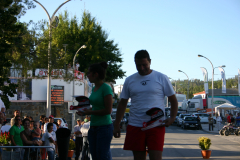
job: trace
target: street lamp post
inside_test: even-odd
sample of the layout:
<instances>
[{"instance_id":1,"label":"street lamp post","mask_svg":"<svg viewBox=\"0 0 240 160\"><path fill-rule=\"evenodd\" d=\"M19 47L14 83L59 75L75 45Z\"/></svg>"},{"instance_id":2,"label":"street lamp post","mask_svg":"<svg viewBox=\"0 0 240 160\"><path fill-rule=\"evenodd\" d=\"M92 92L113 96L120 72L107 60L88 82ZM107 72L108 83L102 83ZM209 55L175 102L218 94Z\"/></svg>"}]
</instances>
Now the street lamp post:
<instances>
[{"instance_id":1,"label":"street lamp post","mask_svg":"<svg viewBox=\"0 0 240 160\"><path fill-rule=\"evenodd\" d=\"M54 15L55 15L58 10L65 4L70 1L72 0L67 0L58 7L54 12L51 18L48 12L42 4L36 0L32 0L35 1L37 3L43 8L47 15L49 20L49 36L48 53L48 74L47 91L47 107L46 116L49 117L47 116L51 115L51 69L52 71L51 66L51 37L52 23L55 19Z\"/></svg>"},{"instance_id":2,"label":"street lamp post","mask_svg":"<svg viewBox=\"0 0 240 160\"><path fill-rule=\"evenodd\" d=\"M212 111L211 114L213 118L213 104L214 90L214 71L215 67L214 69L212 62L207 58L201 55L198 55L198 57L202 57L206 59L211 63L212 67L212 101L211 99L212 107ZM223 67L225 67L225 65L220 66ZM216 68L217 68L217 67L216 66Z\"/></svg>"},{"instance_id":3,"label":"street lamp post","mask_svg":"<svg viewBox=\"0 0 240 160\"><path fill-rule=\"evenodd\" d=\"M80 47L77 51L73 59L73 95L72 102L73 100L74 101L74 87L75 81L75 77L74 72L76 68L75 67L75 62L76 56L78 53L82 48L86 48L86 46L84 45ZM72 132L74 130L75 122L75 113L72 113ZM73 102L73 104L74 106L74 102Z\"/></svg>"},{"instance_id":4,"label":"street lamp post","mask_svg":"<svg viewBox=\"0 0 240 160\"><path fill-rule=\"evenodd\" d=\"M78 53L82 48L86 48L86 46L84 45L80 47L77 51L73 59L73 97L74 95L74 87L75 79L74 74L75 66L75 62L76 56ZM74 96L72 100L73 102L74 100Z\"/></svg>"},{"instance_id":5,"label":"street lamp post","mask_svg":"<svg viewBox=\"0 0 240 160\"><path fill-rule=\"evenodd\" d=\"M182 72L183 73L187 76L188 80L188 84L187 95L187 101L189 98L189 78L186 73L180 70L178 70L178 72Z\"/></svg>"}]
</instances>

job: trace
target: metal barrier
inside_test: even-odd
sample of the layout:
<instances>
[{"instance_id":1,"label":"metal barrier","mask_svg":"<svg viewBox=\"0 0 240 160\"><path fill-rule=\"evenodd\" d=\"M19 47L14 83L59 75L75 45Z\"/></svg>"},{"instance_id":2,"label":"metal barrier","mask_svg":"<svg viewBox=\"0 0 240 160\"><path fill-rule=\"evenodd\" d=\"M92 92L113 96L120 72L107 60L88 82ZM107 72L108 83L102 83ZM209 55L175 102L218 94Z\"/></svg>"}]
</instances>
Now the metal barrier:
<instances>
[{"instance_id":1,"label":"metal barrier","mask_svg":"<svg viewBox=\"0 0 240 160\"><path fill-rule=\"evenodd\" d=\"M39 150L39 149L44 148L46 149L45 156L45 160L46 158L47 150L48 148L52 148L55 154L55 149L51 146L0 146L0 150L1 148L2 149L1 159L2 160L21 160L21 157L25 156L20 154L22 154L21 152L23 151L13 151L14 148L21 148L25 150L26 150L27 147L28 153L28 160L38 160L39 158L39 153L40 155L40 159L41 159L41 155L40 153ZM30 152L31 148L33 148L37 150L36 153L36 159L32 159L30 156ZM7 151L7 150L8 149L12 150L11 151ZM6 150L3 150L2 148L5 148ZM55 160L55 156L54 154L54 158ZM23 153L24 155L24 152Z\"/></svg>"}]
</instances>

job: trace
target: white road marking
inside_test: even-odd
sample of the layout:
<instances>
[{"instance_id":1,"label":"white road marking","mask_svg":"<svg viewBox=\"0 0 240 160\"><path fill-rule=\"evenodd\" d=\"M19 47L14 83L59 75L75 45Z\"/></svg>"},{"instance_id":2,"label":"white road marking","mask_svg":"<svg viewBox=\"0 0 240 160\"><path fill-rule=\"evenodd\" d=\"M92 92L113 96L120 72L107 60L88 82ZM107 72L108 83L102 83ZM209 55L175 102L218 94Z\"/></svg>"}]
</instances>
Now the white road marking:
<instances>
[{"instance_id":1,"label":"white road marking","mask_svg":"<svg viewBox=\"0 0 240 160\"><path fill-rule=\"evenodd\" d=\"M123 145L111 145L110 148L122 148L123 150Z\"/></svg>"}]
</instances>

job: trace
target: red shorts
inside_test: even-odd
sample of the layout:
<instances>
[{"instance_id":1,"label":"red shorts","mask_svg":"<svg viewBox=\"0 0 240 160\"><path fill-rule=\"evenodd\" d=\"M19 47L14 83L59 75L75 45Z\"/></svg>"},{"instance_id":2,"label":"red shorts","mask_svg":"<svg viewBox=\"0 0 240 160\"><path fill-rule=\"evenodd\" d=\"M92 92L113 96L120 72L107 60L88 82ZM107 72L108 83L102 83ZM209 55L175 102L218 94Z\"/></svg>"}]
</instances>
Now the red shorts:
<instances>
[{"instance_id":1,"label":"red shorts","mask_svg":"<svg viewBox=\"0 0 240 160\"><path fill-rule=\"evenodd\" d=\"M143 131L140 129L143 127L136 127L129 125L127 127L125 142L124 145L124 150L142 151L146 151L146 145L148 148L148 150L154 150L163 151L164 140L165 132L165 127L157 127L153 128Z\"/></svg>"}]
</instances>

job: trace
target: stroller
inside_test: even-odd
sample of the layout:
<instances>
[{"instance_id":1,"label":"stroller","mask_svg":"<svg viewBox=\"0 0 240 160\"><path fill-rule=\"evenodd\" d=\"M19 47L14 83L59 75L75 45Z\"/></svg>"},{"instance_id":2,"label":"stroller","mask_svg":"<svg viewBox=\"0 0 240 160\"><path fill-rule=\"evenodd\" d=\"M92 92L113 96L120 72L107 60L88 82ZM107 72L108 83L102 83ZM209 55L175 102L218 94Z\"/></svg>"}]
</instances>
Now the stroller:
<instances>
[{"instance_id":1,"label":"stroller","mask_svg":"<svg viewBox=\"0 0 240 160\"><path fill-rule=\"evenodd\" d=\"M219 132L220 135L224 135L227 136L231 134L235 134L236 136L240 135L240 127L236 126L231 123L229 123L223 127Z\"/></svg>"}]
</instances>

